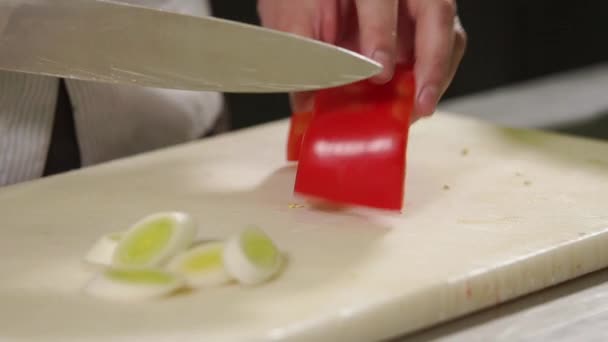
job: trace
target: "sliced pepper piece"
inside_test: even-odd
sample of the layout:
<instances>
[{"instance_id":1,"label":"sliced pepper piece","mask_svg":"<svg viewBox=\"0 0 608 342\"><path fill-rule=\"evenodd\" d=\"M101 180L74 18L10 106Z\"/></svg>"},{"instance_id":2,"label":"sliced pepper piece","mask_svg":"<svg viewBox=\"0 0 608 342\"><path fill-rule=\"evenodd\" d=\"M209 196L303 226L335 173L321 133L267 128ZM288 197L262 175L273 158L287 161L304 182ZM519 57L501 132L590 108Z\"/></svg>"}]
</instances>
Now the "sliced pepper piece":
<instances>
[{"instance_id":1,"label":"sliced pepper piece","mask_svg":"<svg viewBox=\"0 0 608 342\"><path fill-rule=\"evenodd\" d=\"M309 125L312 118L312 112L295 112L291 115L289 132L287 146L287 161L298 161L302 142L303 136Z\"/></svg>"},{"instance_id":2,"label":"sliced pepper piece","mask_svg":"<svg viewBox=\"0 0 608 342\"><path fill-rule=\"evenodd\" d=\"M345 204L358 205L390 210L401 210L403 206L405 187L406 165L406 153L410 122L414 101L415 83L411 66L397 66L393 81L379 86L366 80L341 87L322 90L316 93L314 113L302 141L295 187L295 192L306 196Z\"/></svg>"},{"instance_id":3,"label":"sliced pepper piece","mask_svg":"<svg viewBox=\"0 0 608 342\"><path fill-rule=\"evenodd\" d=\"M314 111L314 116L322 115L332 111L349 112L360 112L364 111L373 112L379 112L381 105L391 104L398 108L394 114L404 119L409 119L413 109L415 90L415 81L413 71L411 65L400 64L396 66L395 73L391 81L383 85L379 85L366 80L361 81L340 87L330 88L319 91L315 94Z\"/></svg>"}]
</instances>

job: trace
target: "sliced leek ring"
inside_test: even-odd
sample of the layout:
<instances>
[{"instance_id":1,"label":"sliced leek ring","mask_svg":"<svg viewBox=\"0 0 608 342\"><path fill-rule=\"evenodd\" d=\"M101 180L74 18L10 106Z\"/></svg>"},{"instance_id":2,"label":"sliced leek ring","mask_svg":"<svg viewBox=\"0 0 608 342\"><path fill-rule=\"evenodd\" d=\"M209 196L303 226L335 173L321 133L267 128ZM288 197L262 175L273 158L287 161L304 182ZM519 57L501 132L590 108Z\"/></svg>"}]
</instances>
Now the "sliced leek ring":
<instances>
[{"instance_id":1,"label":"sliced leek ring","mask_svg":"<svg viewBox=\"0 0 608 342\"><path fill-rule=\"evenodd\" d=\"M112 260L112 267L119 268L144 269L163 266L174 256L192 245L197 233L197 228L194 220L190 215L180 212L160 212L143 218L134 224L124 235L116 247Z\"/></svg>"},{"instance_id":2,"label":"sliced leek ring","mask_svg":"<svg viewBox=\"0 0 608 342\"><path fill-rule=\"evenodd\" d=\"M227 242L224 251L224 263L229 274L230 274L241 283L247 285L255 285L267 281L271 278L280 270L282 261L282 256L280 251L270 237L258 228L247 228L230 237Z\"/></svg>"},{"instance_id":3,"label":"sliced leek ring","mask_svg":"<svg viewBox=\"0 0 608 342\"><path fill-rule=\"evenodd\" d=\"M97 266L110 266L112 263L112 258L119 241L121 240L123 232L116 232L114 233L107 234L99 238L87 253L83 259L88 263Z\"/></svg>"},{"instance_id":4,"label":"sliced leek ring","mask_svg":"<svg viewBox=\"0 0 608 342\"><path fill-rule=\"evenodd\" d=\"M183 277L189 287L194 288L223 285L232 281L233 279L225 268L223 259L224 243L220 242L205 242L182 253L175 257L169 264L166 269Z\"/></svg>"},{"instance_id":5,"label":"sliced leek ring","mask_svg":"<svg viewBox=\"0 0 608 342\"><path fill-rule=\"evenodd\" d=\"M149 269L135 269L125 270L108 268L96 275L85 287L84 292L89 295L100 298L114 300L141 300L152 299L166 296L181 288L184 284L183 279L176 275L165 271Z\"/></svg>"}]
</instances>

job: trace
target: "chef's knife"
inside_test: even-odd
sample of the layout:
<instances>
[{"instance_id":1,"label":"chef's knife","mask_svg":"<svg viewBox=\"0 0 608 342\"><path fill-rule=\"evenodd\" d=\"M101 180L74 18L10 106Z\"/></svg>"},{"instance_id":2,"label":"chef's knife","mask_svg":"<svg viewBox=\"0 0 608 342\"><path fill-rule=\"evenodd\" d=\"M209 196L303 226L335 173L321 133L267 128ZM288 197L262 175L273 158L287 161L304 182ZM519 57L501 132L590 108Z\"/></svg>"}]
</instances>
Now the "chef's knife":
<instances>
[{"instance_id":1,"label":"chef's knife","mask_svg":"<svg viewBox=\"0 0 608 342\"><path fill-rule=\"evenodd\" d=\"M93 81L130 84L142 86L190 90L233 92L281 92L311 90L342 85L370 77L380 72L380 65L358 54L310 39L259 27L211 17L195 17L153 9L104 1L84 0L0 0L0 69L5 70Z\"/></svg>"}]
</instances>

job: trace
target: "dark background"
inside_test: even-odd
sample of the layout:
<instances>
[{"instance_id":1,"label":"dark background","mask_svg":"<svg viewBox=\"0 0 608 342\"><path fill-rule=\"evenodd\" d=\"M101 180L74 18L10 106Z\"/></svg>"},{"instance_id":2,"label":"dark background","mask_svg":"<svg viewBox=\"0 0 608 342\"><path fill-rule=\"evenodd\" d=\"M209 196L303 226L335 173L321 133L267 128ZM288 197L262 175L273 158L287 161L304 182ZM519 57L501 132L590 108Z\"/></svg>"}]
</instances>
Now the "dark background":
<instances>
[{"instance_id":1,"label":"dark background","mask_svg":"<svg viewBox=\"0 0 608 342\"><path fill-rule=\"evenodd\" d=\"M551 1L547 0L460 0L458 4L461 20L469 36L468 49L458 72L444 99L468 94L557 72L569 70L608 60L608 0ZM285 117L290 114L287 96L283 94L225 94L232 117L232 128L237 129ZM211 0L214 16L255 24L259 24L255 0Z\"/></svg>"}]
</instances>

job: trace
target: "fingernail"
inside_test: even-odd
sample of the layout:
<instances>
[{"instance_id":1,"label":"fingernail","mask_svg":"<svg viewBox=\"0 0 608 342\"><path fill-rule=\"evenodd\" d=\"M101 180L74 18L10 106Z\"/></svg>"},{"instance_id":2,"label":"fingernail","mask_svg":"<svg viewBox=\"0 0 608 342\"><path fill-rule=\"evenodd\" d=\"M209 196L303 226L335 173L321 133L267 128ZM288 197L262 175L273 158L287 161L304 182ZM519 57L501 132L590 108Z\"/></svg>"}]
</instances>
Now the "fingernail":
<instances>
[{"instance_id":1,"label":"fingernail","mask_svg":"<svg viewBox=\"0 0 608 342\"><path fill-rule=\"evenodd\" d=\"M385 51L377 50L372 54L371 58L375 61L379 63L384 67L381 73L373 77L372 81L376 83L385 83L389 81L392 77L394 71L394 67L392 58L390 54Z\"/></svg>"},{"instance_id":2,"label":"fingernail","mask_svg":"<svg viewBox=\"0 0 608 342\"><path fill-rule=\"evenodd\" d=\"M417 99L419 111L419 115L424 116L430 116L434 111L437 104L438 98L438 91L437 87L431 86L425 86L419 94Z\"/></svg>"}]
</instances>

